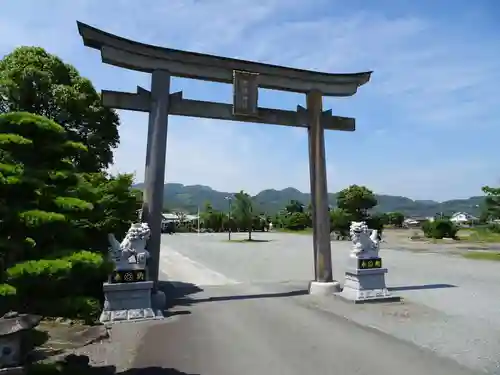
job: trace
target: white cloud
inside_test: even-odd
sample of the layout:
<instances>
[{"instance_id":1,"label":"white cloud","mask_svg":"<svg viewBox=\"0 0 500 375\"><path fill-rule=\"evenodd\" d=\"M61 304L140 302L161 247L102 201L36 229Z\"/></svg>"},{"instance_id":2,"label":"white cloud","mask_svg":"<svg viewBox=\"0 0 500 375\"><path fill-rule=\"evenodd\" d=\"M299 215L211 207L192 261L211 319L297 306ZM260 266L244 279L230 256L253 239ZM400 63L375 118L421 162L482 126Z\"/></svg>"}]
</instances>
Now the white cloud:
<instances>
[{"instance_id":1,"label":"white cloud","mask_svg":"<svg viewBox=\"0 0 500 375\"><path fill-rule=\"evenodd\" d=\"M459 40L466 31L421 14L388 17L379 9L350 12L345 2L326 0L311 2L300 0L170 0L160 3L151 0L106 2L94 0L54 1L51 7L25 0L10 1L0 18L0 53L21 44L41 45L74 64L100 88L134 90L136 85L148 85L148 75L124 71L102 64L98 53L84 48L76 30L77 19L116 34L148 43L316 70L344 72L375 70L372 81L354 97L345 99L325 99L325 108L333 108L335 113L359 118L355 134L327 134L327 147L330 190L336 190L352 183L365 183L380 192L431 198L474 194L476 189L468 176L484 180L477 183L477 193L495 161L489 156L476 153L472 165L468 155L442 156L430 164L427 159L436 153L432 147L448 150L463 139L445 129L463 133L472 125L489 129L498 112L493 82L499 78L500 59L493 50L493 40L470 33L464 41ZM245 189L252 192L268 187L279 188L290 186L309 190L306 130L182 118L170 118L166 180L194 184L206 184L221 190ZM143 177L147 115L122 112L121 147L116 151L114 171L136 172L139 180ZM174 86L185 91L186 96L221 101L230 99L230 87L176 80ZM265 91L262 96L264 106L291 108L304 102L303 96ZM421 153L422 163L415 163L405 150ZM378 156L387 149L389 142L397 157ZM327 15L321 10L336 6L335 15ZM384 166L373 166L374 156L383 160ZM388 141L389 137L398 137L399 142ZM472 141L478 143L478 136L471 134ZM429 143L424 137L432 137L434 141ZM459 173L461 184L455 183Z\"/></svg>"}]
</instances>

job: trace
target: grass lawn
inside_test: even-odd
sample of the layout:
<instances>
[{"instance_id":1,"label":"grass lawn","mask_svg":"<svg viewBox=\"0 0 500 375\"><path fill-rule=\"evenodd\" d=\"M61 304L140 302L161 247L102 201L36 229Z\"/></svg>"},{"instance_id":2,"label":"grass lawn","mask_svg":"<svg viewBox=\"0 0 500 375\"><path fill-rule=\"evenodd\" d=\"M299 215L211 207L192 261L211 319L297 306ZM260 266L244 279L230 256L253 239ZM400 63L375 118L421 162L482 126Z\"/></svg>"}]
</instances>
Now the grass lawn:
<instances>
[{"instance_id":1,"label":"grass lawn","mask_svg":"<svg viewBox=\"0 0 500 375\"><path fill-rule=\"evenodd\" d=\"M500 252L488 251L470 251L462 255L468 259L481 260L500 261Z\"/></svg>"},{"instance_id":2,"label":"grass lawn","mask_svg":"<svg viewBox=\"0 0 500 375\"><path fill-rule=\"evenodd\" d=\"M293 230L281 228L276 228L278 229L274 229L278 232L284 233L303 234L312 234L312 228L308 228L301 230Z\"/></svg>"},{"instance_id":3,"label":"grass lawn","mask_svg":"<svg viewBox=\"0 0 500 375\"><path fill-rule=\"evenodd\" d=\"M228 240L230 239L223 240L223 242L236 243L260 243L271 242L272 240L253 239L249 240L248 238L246 239L234 239Z\"/></svg>"},{"instance_id":4,"label":"grass lawn","mask_svg":"<svg viewBox=\"0 0 500 375\"><path fill-rule=\"evenodd\" d=\"M481 242L496 243L500 243L500 233L495 233L483 228L470 228L466 229L461 229L458 234L460 240L467 242Z\"/></svg>"}]
</instances>

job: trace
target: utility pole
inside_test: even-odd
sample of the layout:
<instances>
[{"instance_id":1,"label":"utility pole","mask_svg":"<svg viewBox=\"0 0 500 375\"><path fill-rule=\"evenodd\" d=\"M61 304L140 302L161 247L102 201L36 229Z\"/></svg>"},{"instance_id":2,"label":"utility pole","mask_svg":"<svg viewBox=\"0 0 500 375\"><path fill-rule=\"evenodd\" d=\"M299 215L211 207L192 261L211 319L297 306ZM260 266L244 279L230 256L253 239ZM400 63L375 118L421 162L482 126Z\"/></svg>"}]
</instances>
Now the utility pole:
<instances>
[{"instance_id":1,"label":"utility pole","mask_svg":"<svg viewBox=\"0 0 500 375\"><path fill-rule=\"evenodd\" d=\"M199 236L200 233L200 210L198 205L197 212L197 232Z\"/></svg>"},{"instance_id":2,"label":"utility pole","mask_svg":"<svg viewBox=\"0 0 500 375\"><path fill-rule=\"evenodd\" d=\"M228 240L231 241L231 235L232 217L232 196L226 196L225 198L228 202L229 209L228 220L229 223L228 228Z\"/></svg>"}]
</instances>

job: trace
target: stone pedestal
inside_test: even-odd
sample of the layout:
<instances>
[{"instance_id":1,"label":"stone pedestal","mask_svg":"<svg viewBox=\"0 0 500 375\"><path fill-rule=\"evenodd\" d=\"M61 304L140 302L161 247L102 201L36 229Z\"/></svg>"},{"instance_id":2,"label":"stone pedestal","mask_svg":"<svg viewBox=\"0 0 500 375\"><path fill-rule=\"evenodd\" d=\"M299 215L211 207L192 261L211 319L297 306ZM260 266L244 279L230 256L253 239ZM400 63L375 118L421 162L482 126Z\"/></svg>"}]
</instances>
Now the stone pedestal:
<instances>
[{"instance_id":1,"label":"stone pedestal","mask_svg":"<svg viewBox=\"0 0 500 375\"><path fill-rule=\"evenodd\" d=\"M151 294L153 286L153 281L142 281L140 282L110 283L104 283L103 288L105 299L104 308L100 318L101 323L105 323L123 321L132 321L148 319L163 318L162 310L153 310L151 300Z\"/></svg>"},{"instance_id":2,"label":"stone pedestal","mask_svg":"<svg viewBox=\"0 0 500 375\"><path fill-rule=\"evenodd\" d=\"M349 301L356 303L377 302L395 302L400 301L400 297L392 295L386 287L385 279L385 275L388 271L387 268L382 268L382 258L364 258L366 259L353 258L353 268L345 272L345 281L343 289L337 296Z\"/></svg>"}]
</instances>

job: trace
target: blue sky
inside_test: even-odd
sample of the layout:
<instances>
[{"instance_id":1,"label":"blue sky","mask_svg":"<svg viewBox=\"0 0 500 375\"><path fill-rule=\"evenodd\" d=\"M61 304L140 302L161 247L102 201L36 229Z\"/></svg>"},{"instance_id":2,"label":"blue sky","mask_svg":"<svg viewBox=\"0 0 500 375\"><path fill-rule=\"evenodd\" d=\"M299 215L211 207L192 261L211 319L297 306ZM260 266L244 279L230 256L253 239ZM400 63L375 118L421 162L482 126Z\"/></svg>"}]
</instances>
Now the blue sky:
<instances>
[{"instance_id":1,"label":"blue sky","mask_svg":"<svg viewBox=\"0 0 500 375\"><path fill-rule=\"evenodd\" d=\"M363 184L378 193L402 195L417 199L442 200L479 195L481 186L500 184L498 142L500 134L499 84L500 80L500 33L498 1L432 0L349 0L165 0L161 1L141 0L55 0L43 2L31 0L2 0L0 16L0 55L8 54L15 46L28 45L41 46L72 64L99 89L134 91L137 85L149 88L149 75L124 70L103 64L98 51L84 47L76 28L76 19L115 34L150 44L328 72L353 72L373 70L372 80L351 98L325 98L324 107L339 115L357 118L357 129L355 133L327 132L326 144L329 191L337 191L351 184ZM266 188L294 187L309 192L306 131L302 129L176 117L169 120L166 182L208 185L218 190L233 191L242 189L254 193ZM121 146L115 151L114 172L134 172L138 181L143 180L147 125L147 114L120 111ZM172 91L183 90L186 98L231 102L231 86L174 78ZM305 102L304 95L263 91L259 98L261 106L290 109Z\"/></svg>"}]
</instances>

